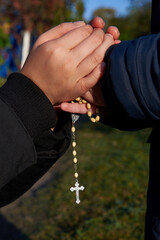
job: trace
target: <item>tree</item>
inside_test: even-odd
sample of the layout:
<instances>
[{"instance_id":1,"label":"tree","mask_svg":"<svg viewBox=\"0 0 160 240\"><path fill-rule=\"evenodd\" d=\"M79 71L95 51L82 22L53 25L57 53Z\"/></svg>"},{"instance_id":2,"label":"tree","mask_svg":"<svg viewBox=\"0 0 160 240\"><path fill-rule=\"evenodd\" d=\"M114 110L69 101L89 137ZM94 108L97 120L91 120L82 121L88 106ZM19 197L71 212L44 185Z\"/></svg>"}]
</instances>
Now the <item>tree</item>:
<instances>
[{"instance_id":1,"label":"tree","mask_svg":"<svg viewBox=\"0 0 160 240\"><path fill-rule=\"evenodd\" d=\"M112 9L100 9L96 10L93 14L93 16L97 16L96 15L100 16L104 19L106 24L106 29L109 25L113 25L118 27L120 31L121 34L120 39L123 40L128 40L136 38L140 36L146 35L150 33L150 29L151 9L151 1L149 0L133 0L127 15L125 16L117 16L116 10Z\"/></svg>"},{"instance_id":2,"label":"tree","mask_svg":"<svg viewBox=\"0 0 160 240\"><path fill-rule=\"evenodd\" d=\"M129 21L132 29L134 39L136 37L137 37L146 35L150 33L150 29L151 13L151 2L146 0L144 0L144 3L141 3L136 9L135 7L131 8L130 13Z\"/></svg>"},{"instance_id":3,"label":"tree","mask_svg":"<svg viewBox=\"0 0 160 240\"><path fill-rule=\"evenodd\" d=\"M93 12L93 17L100 16L101 16L106 23L106 24L110 24L108 23L112 20L111 19L115 18L116 14L116 10L111 8L100 8Z\"/></svg>"},{"instance_id":4,"label":"tree","mask_svg":"<svg viewBox=\"0 0 160 240\"><path fill-rule=\"evenodd\" d=\"M26 44L22 44L24 48L22 47L22 65L29 51L30 46L32 46L31 42L35 42L31 40L31 34L36 36L54 26L62 22L69 21L73 21L82 18L84 9L83 0L0 0L0 14L1 24L8 22L10 25L10 32L15 39L21 42L22 40L19 36L20 36L19 31L23 29L23 41Z\"/></svg>"},{"instance_id":5,"label":"tree","mask_svg":"<svg viewBox=\"0 0 160 240\"><path fill-rule=\"evenodd\" d=\"M3 21L7 19L12 22L19 21L23 22L24 28L25 29L29 29L31 32L34 28L35 29L41 32L64 21L75 20L78 18L82 18L83 12L84 11L83 0L26 0L0 0L0 16Z\"/></svg>"}]
</instances>

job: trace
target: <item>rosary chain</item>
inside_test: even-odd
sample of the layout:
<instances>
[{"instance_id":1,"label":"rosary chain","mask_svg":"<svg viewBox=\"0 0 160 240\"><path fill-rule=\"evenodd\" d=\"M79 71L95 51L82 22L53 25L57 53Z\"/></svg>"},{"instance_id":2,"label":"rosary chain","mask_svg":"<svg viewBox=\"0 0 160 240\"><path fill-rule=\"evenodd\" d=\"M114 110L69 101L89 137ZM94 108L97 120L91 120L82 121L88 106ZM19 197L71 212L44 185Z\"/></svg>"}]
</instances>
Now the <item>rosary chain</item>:
<instances>
[{"instance_id":1,"label":"rosary chain","mask_svg":"<svg viewBox=\"0 0 160 240\"><path fill-rule=\"evenodd\" d=\"M70 190L71 192L76 191L76 203L79 204L80 202L79 193L80 189L82 191L85 189L84 186L79 186L78 177L78 169L77 164L78 160L77 157L76 144L77 146L76 140L76 136L75 131L76 133L75 122L78 120L79 116L75 114L72 114L72 129L71 127L72 143L73 150L72 152L73 156L74 170L75 183L75 187L71 187ZM86 104L88 111L88 115L90 119L93 123L98 122L100 120L99 113L98 109L96 109L96 116L93 116L92 112L91 111L91 104L89 103L85 100L79 97L74 101L72 101L73 103L78 102L80 104L84 103L85 104Z\"/></svg>"},{"instance_id":2,"label":"rosary chain","mask_svg":"<svg viewBox=\"0 0 160 240\"><path fill-rule=\"evenodd\" d=\"M72 121L72 126L71 130L72 134L72 142L73 152L72 150L73 156L73 160L75 173L74 174L75 179L79 178L78 177L78 172L77 169L78 171L77 162L78 162L77 157L76 144L77 146L76 142L75 129L76 131L75 127L75 123L76 122Z\"/></svg>"},{"instance_id":3,"label":"rosary chain","mask_svg":"<svg viewBox=\"0 0 160 240\"><path fill-rule=\"evenodd\" d=\"M74 176L76 181L78 181L78 168L77 163L78 163L76 147L77 143L76 142L76 136L75 132L76 132L75 124L76 120L75 119L75 115L72 119L72 126L71 130L72 136L72 145L73 149L72 153L73 155L74 171ZM96 109L96 116L93 115L91 111L91 104L89 103L85 100L80 97L79 97L73 101L71 102L74 103L78 102L80 104L86 104L86 106L88 110L88 116L93 123L95 123L99 121L100 120L99 111L100 110Z\"/></svg>"}]
</instances>

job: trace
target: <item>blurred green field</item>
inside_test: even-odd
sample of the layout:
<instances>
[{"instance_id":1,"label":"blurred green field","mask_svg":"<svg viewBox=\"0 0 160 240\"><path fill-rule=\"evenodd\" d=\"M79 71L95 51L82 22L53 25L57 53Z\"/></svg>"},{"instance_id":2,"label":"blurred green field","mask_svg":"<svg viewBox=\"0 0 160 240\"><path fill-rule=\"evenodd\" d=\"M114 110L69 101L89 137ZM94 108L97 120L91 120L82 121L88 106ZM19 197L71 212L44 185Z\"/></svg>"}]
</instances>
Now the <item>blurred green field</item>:
<instances>
[{"instance_id":1,"label":"blurred green field","mask_svg":"<svg viewBox=\"0 0 160 240\"><path fill-rule=\"evenodd\" d=\"M81 204L76 206L75 199L75 193L71 193L69 189L74 183L72 158L71 149L57 162L55 172L55 179L50 182L46 187L38 190L32 197L24 198L16 204L16 207L12 208L5 212L4 216L18 228L24 234L17 236L16 240L109 240L139 240L143 239L144 231L144 223L146 203L146 197L148 177L148 159L149 145L146 141L150 131L149 129L136 132L124 132L104 126L99 123L95 125L87 121L83 126L79 128L77 138L78 144L77 148L79 157L79 180L80 184L85 186L85 190L80 193Z\"/></svg>"}]
</instances>

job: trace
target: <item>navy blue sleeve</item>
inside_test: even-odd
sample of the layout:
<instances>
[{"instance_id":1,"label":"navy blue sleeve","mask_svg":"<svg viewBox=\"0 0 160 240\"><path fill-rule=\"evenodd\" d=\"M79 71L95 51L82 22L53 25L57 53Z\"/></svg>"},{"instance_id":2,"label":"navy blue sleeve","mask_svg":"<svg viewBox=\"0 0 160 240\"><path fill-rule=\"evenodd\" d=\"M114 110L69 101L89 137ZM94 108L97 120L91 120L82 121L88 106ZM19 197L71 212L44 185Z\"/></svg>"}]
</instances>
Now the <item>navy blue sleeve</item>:
<instances>
[{"instance_id":1,"label":"navy blue sleeve","mask_svg":"<svg viewBox=\"0 0 160 240\"><path fill-rule=\"evenodd\" d=\"M139 129L145 127L152 127L156 122L160 120L160 65L159 58L160 50L159 46L160 42L160 34L155 34L128 41L123 42L117 45L112 46L106 53L105 60L107 66L106 71L101 81L103 94L107 104L111 110L113 115L109 121L112 125L121 129ZM104 118L102 121L107 123L108 120ZM113 123L116 116L116 124Z\"/></svg>"}]
</instances>

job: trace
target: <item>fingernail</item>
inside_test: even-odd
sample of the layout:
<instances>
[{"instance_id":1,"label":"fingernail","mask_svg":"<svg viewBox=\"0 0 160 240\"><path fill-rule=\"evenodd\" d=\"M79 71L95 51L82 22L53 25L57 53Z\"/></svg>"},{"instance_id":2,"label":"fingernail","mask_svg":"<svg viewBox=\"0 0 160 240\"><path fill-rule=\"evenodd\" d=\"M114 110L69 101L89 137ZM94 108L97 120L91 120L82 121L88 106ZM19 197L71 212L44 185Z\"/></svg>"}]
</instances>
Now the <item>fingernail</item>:
<instances>
[{"instance_id":1,"label":"fingernail","mask_svg":"<svg viewBox=\"0 0 160 240\"><path fill-rule=\"evenodd\" d=\"M105 61L104 63L103 61L100 65L100 72L104 72L106 67Z\"/></svg>"},{"instance_id":2,"label":"fingernail","mask_svg":"<svg viewBox=\"0 0 160 240\"><path fill-rule=\"evenodd\" d=\"M83 21L77 21L72 23L75 25L78 26L84 25L86 23Z\"/></svg>"}]
</instances>

